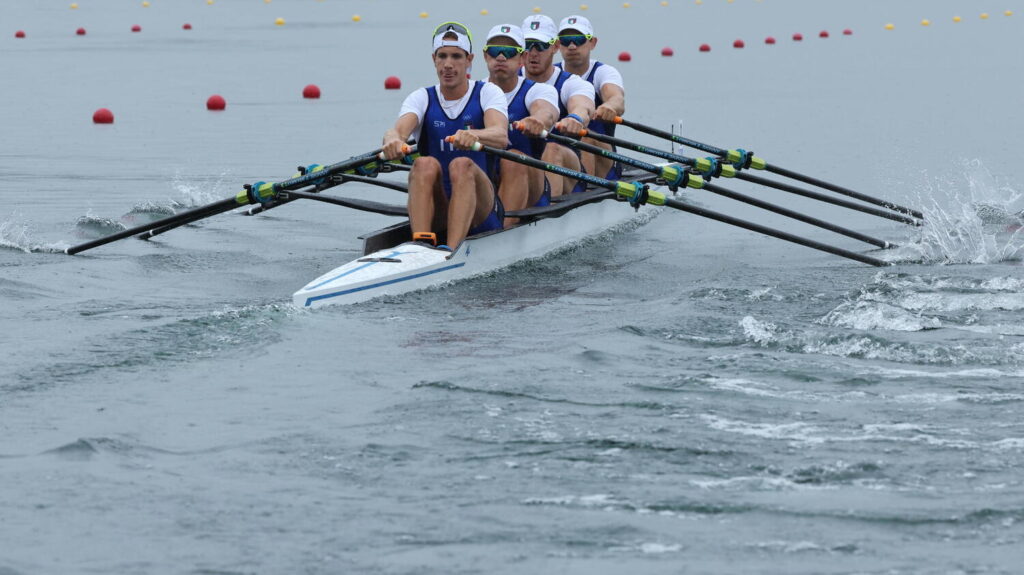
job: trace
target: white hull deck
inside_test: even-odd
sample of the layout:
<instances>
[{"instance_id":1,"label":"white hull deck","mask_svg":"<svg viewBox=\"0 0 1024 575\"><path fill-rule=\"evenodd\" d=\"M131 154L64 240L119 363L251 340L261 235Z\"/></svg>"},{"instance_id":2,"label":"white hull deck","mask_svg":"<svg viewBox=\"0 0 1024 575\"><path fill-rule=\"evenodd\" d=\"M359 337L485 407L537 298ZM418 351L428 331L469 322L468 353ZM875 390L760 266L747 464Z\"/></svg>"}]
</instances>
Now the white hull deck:
<instances>
[{"instance_id":1,"label":"white hull deck","mask_svg":"<svg viewBox=\"0 0 1024 575\"><path fill-rule=\"evenodd\" d=\"M375 250L358 259L325 273L295 293L292 298L296 306L313 308L322 306L354 304L382 296L391 296L423 289L493 271L524 260L541 257L568 244L633 221L641 222L651 218L657 209L646 205L637 212L625 202L608 199L598 202L581 205L557 217L542 218L504 230L467 238L453 253L416 242L408 242ZM387 229L367 237L368 252L374 237L387 235ZM401 237L409 237L405 231Z\"/></svg>"}]
</instances>

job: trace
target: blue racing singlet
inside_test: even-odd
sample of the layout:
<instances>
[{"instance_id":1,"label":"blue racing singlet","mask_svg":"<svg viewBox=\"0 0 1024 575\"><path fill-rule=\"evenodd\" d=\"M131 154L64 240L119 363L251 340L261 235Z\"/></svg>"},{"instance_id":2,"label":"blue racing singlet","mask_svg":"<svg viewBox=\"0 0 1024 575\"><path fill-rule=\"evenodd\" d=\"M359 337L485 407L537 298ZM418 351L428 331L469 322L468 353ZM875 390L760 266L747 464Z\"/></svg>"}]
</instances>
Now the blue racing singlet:
<instances>
[{"instance_id":1,"label":"blue racing singlet","mask_svg":"<svg viewBox=\"0 0 1024 575\"><path fill-rule=\"evenodd\" d=\"M441 105L436 85L424 89L428 92L428 105L423 118L421 130L417 139L418 152L422 155L432 157L438 160L442 169L442 186L446 197L451 198L451 184L448 165L454 160L461 157L467 157L480 167L489 178L493 178L495 162L494 158L483 152L456 149L453 144L446 142L445 138L463 129L485 129L484 114L480 93L484 83L477 80L472 87L472 92L464 108L454 120L448 117ZM495 191L492 211L485 221L469 230L470 235L501 228L505 212Z\"/></svg>"},{"instance_id":2,"label":"blue racing singlet","mask_svg":"<svg viewBox=\"0 0 1024 575\"><path fill-rule=\"evenodd\" d=\"M600 120L593 119L587 127L588 130L599 134L614 136L616 124L610 124ZM603 104L603 99L600 92L594 84L596 72L604 63L595 61L593 66L588 76L583 79L595 86L595 109ZM560 110L563 118L567 113L564 107ZM562 71L562 63L560 62L554 65ZM560 92L560 84L558 87Z\"/></svg>"},{"instance_id":3,"label":"blue racing singlet","mask_svg":"<svg viewBox=\"0 0 1024 575\"><path fill-rule=\"evenodd\" d=\"M545 140L538 138L532 138L518 130L511 130L509 136L510 144L509 148L521 151L537 159L541 159L545 146ZM510 124L530 116L530 111L526 104L526 96L530 89L535 85L534 81L524 78L517 93L512 98L508 105L509 120Z\"/></svg>"},{"instance_id":4,"label":"blue racing singlet","mask_svg":"<svg viewBox=\"0 0 1024 575\"><path fill-rule=\"evenodd\" d=\"M484 152L476 152L469 150L457 150L451 143L445 142L445 138L463 129L483 129L485 125L480 93L484 83L477 80L472 87L472 92L465 106L456 119L449 118L441 105L436 86L424 88L428 92L429 102L423 118L421 130L417 140L418 151L422 155L432 157L438 160L442 168L444 193L450 198L451 186L449 172L449 164L458 157L468 157L475 163L489 176L493 173L493 158Z\"/></svg>"}]
</instances>

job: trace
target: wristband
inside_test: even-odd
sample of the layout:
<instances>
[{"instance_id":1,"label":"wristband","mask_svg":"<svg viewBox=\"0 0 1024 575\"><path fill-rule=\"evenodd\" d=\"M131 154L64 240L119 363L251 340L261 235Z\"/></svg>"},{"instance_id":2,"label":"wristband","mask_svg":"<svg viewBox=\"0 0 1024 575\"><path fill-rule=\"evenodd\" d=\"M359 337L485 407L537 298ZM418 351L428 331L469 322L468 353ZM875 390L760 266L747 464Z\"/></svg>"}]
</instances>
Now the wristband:
<instances>
[{"instance_id":1,"label":"wristband","mask_svg":"<svg viewBox=\"0 0 1024 575\"><path fill-rule=\"evenodd\" d=\"M585 125L582 118L578 115L574 113L566 114L566 118L573 118L577 120L581 125Z\"/></svg>"}]
</instances>

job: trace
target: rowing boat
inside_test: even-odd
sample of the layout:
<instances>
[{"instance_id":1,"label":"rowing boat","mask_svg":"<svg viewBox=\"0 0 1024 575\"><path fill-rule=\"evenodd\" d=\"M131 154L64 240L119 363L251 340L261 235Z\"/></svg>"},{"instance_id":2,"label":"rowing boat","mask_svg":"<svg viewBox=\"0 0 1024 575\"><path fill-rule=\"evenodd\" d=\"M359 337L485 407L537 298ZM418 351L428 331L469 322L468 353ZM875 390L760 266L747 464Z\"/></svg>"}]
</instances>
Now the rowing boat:
<instances>
[{"instance_id":1,"label":"rowing boat","mask_svg":"<svg viewBox=\"0 0 1024 575\"><path fill-rule=\"evenodd\" d=\"M549 208L533 208L508 214L521 217L520 223L514 226L469 237L451 252L421 242L403 241L411 236L408 220L364 236L364 255L316 278L293 295L294 305L308 308L361 302L383 296L392 296L432 287L486 273L529 259L539 258L572 243L608 230L646 222L658 212L656 208L647 205L635 210L609 192L593 190L561 197Z\"/></svg>"}]
</instances>

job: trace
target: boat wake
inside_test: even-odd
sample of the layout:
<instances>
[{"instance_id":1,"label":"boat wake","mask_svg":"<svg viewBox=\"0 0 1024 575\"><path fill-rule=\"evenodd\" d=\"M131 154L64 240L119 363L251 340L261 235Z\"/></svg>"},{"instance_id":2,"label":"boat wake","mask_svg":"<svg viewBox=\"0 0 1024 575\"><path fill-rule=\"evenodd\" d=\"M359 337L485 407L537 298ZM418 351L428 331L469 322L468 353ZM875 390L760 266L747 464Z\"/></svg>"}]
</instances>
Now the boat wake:
<instances>
[{"instance_id":1,"label":"boat wake","mask_svg":"<svg viewBox=\"0 0 1024 575\"><path fill-rule=\"evenodd\" d=\"M962 177L966 179L967 189L952 178L942 181L930 181L921 192L917 203L921 206L925 216L925 224L900 248L889 254L889 261L896 263L983 264L1022 260L1024 256L1024 196L1009 186L1000 184L982 162L975 160L965 163Z\"/></svg>"}]
</instances>

